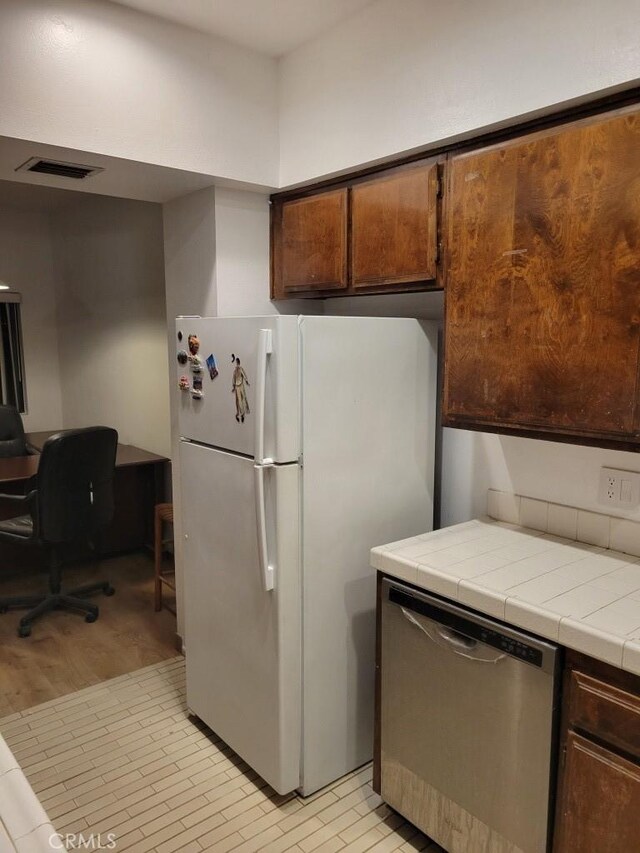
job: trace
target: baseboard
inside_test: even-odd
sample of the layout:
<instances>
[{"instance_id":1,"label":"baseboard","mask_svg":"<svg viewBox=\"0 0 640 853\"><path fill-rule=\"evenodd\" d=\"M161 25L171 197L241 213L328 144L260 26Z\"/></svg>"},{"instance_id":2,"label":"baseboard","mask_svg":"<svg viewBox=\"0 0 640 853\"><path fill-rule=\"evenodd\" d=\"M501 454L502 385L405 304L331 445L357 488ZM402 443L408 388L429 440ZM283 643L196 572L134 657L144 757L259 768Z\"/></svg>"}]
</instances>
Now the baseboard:
<instances>
[{"instance_id":1,"label":"baseboard","mask_svg":"<svg viewBox=\"0 0 640 853\"><path fill-rule=\"evenodd\" d=\"M180 634L176 633L174 641L176 650L180 653L184 655L185 653L183 638Z\"/></svg>"}]
</instances>

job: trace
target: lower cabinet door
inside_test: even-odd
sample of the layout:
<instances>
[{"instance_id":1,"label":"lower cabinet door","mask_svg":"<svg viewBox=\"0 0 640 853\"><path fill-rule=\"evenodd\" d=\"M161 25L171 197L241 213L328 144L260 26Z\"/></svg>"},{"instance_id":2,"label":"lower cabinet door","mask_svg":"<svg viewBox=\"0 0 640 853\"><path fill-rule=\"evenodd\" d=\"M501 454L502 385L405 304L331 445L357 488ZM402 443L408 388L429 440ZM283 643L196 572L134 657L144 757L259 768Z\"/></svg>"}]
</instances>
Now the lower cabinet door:
<instances>
[{"instance_id":1,"label":"lower cabinet door","mask_svg":"<svg viewBox=\"0 0 640 853\"><path fill-rule=\"evenodd\" d=\"M640 766L570 731L567 739L565 767L558 805L558 823L554 853L629 853L640 850Z\"/></svg>"}]
</instances>

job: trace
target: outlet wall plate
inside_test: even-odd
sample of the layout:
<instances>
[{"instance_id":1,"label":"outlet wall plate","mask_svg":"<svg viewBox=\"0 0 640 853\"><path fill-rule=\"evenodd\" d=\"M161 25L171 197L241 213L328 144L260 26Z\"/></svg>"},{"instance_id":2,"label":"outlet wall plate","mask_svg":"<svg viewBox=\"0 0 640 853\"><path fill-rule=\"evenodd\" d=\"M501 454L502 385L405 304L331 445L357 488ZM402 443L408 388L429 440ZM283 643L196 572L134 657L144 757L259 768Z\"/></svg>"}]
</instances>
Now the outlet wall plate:
<instances>
[{"instance_id":1,"label":"outlet wall plate","mask_svg":"<svg viewBox=\"0 0 640 853\"><path fill-rule=\"evenodd\" d=\"M640 472L633 472L617 469L602 467L600 473L598 496L598 501L601 505L629 509L635 508L640 505Z\"/></svg>"}]
</instances>

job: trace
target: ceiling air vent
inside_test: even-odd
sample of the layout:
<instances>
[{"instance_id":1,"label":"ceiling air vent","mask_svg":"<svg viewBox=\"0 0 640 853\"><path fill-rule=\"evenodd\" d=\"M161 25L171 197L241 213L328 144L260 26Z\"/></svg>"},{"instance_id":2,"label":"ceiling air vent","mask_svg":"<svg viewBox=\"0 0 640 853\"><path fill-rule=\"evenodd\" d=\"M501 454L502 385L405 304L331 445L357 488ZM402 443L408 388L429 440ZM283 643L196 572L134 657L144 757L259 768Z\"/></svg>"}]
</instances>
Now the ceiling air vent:
<instances>
[{"instance_id":1,"label":"ceiling air vent","mask_svg":"<svg viewBox=\"0 0 640 853\"><path fill-rule=\"evenodd\" d=\"M29 171L43 174L80 180L103 171L101 167L93 167L65 162L33 157L17 168L16 171Z\"/></svg>"}]
</instances>

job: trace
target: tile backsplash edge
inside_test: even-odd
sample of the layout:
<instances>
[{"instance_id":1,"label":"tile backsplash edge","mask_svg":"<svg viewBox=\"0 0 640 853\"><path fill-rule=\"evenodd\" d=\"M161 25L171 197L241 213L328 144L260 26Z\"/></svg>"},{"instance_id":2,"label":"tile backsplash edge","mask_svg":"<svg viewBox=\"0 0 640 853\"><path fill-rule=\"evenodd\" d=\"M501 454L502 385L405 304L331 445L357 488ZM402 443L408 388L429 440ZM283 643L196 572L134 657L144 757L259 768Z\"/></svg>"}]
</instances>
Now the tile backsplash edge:
<instances>
[{"instance_id":1,"label":"tile backsplash edge","mask_svg":"<svg viewBox=\"0 0 640 853\"><path fill-rule=\"evenodd\" d=\"M510 523L592 545L606 548L640 557L640 522L537 499L496 490L489 488L487 496L487 514L496 520Z\"/></svg>"}]
</instances>

